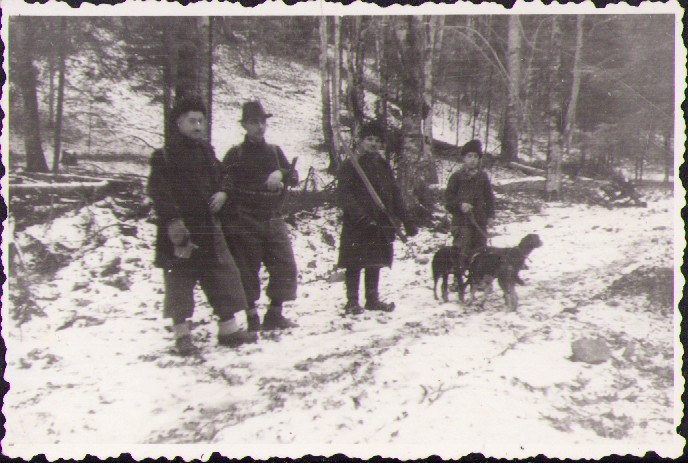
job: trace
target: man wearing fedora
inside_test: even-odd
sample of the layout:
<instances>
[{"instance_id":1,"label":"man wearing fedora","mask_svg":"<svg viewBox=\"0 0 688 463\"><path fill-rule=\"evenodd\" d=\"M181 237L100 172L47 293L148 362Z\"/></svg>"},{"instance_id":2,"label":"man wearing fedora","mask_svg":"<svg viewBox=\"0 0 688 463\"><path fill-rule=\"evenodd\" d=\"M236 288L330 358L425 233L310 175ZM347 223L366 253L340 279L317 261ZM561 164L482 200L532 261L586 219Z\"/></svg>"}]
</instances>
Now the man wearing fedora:
<instances>
[{"instance_id":1,"label":"man wearing fedora","mask_svg":"<svg viewBox=\"0 0 688 463\"><path fill-rule=\"evenodd\" d=\"M282 303L296 298L297 280L297 269L288 230L281 213L283 198L282 190L288 186L298 186L298 177L295 171L290 171L290 165L280 147L266 142L264 138L268 118L273 115L266 113L260 101L248 101L243 104L240 122L246 133L244 141L227 152L222 162L225 174L225 183L229 193L229 203L224 220L224 228L228 244L240 270L242 281L248 302L247 317L249 331L284 329L297 325L282 315ZM269 282L265 292L271 302L261 325L256 306L261 291L259 275L261 264L264 264L269 274Z\"/></svg>"}]
</instances>

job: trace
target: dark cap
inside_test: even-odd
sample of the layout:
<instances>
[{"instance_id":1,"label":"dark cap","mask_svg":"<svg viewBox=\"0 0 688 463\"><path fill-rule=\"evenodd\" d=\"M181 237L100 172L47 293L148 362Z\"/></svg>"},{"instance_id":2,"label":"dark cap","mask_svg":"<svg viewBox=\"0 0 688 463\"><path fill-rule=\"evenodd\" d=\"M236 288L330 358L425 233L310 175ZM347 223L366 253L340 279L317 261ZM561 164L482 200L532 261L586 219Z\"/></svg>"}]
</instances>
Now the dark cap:
<instances>
[{"instance_id":1,"label":"dark cap","mask_svg":"<svg viewBox=\"0 0 688 463\"><path fill-rule=\"evenodd\" d=\"M180 98L170 112L170 121L176 122L179 117L189 112L194 111L200 112L207 116L207 109L203 100L200 97L193 95Z\"/></svg>"},{"instance_id":2,"label":"dark cap","mask_svg":"<svg viewBox=\"0 0 688 463\"><path fill-rule=\"evenodd\" d=\"M369 136L376 136L383 140L384 140L384 131L382 126L376 121L372 121L367 123L362 126L360 134L360 138L363 139Z\"/></svg>"},{"instance_id":3,"label":"dark cap","mask_svg":"<svg viewBox=\"0 0 688 463\"><path fill-rule=\"evenodd\" d=\"M266 119L272 116L272 114L266 113L260 101L248 101L243 104L242 109L242 116L240 120L242 122L252 119Z\"/></svg>"},{"instance_id":4,"label":"dark cap","mask_svg":"<svg viewBox=\"0 0 688 463\"><path fill-rule=\"evenodd\" d=\"M482 145L480 140L474 139L464 145L461 150L461 155L462 157L469 153L476 153L480 158L482 155Z\"/></svg>"}]
</instances>

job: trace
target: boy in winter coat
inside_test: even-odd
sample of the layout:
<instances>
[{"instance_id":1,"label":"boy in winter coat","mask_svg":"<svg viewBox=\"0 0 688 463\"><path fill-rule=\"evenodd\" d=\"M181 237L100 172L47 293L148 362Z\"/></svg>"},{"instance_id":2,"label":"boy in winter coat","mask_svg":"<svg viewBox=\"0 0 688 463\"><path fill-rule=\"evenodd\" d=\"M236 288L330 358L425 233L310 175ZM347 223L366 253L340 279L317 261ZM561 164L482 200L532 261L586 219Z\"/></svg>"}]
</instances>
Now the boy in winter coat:
<instances>
[{"instance_id":1,"label":"boy in winter coat","mask_svg":"<svg viewBox=\"0 0 688 463\"><path fill-rule=\"evenodd\" d=\"M449 178L445 194L446 208L452 215L452 233L454 237L454 246L460 250L460 264L464 268L472 253L487 245L487 228L488 220L494 217L494 196L488 175L480 167L480 160L482 156L482 148L480 140L471 140L462 147L461 154L463 161L462 167Z\"/></svg>"},{"instance_id":2,"label":"boy in winter coat","mask_svg":"<svg viewBox=\"0 0 688 463\"><path fill-rule=\"evenodd\" d=\"M264 137L267 121L271 114L267 114L259 101L249 101L243 105L241 123L246 133L243 143L233 147L227 152L222 162L226 177L225 182L232 197L223 222L228 243L239 268L249 307L247 311L248 326L250 331L292 328L297 325L282 315L282 303L296 299L297 281L297 268L288 231L281 210L284 187L299 185L296 171L290 172L290 165L280 147L266 143ZM265 265L270 277L266 293L271 302L261 325L256 306L261 291L259 275L261 264Z\"/></svg>"},{"instance_id":3,"label":"boy in winter coat","mask_svg":"<svg viewBox=\"0 0 688 463\"><path fill-rule=\"evenodd\" d=\"M165 148L154 152L150 162L151 169L148 181L148 190L157 218L155 265L163 269L165 293L164 302L164 317L172 319L177 349L181 355L190 355L194 350L188 320L194 313L193 291L196 283L200 284L218 318L218 341L220 345L233 346L256 341L257 335L239 330L234 317L235 312L246 310L247 305L238 270L224 240L216 215L223 206L228 194L221 189L221 169L212 147L205 139L206 110L202 100L187 97L178 102L171 112L170 123L170 138Z\"/></svg>"},{"instance_id":4,"label":"boy in winter coat","mask_svg":"<svg viewBox=\"0 0 688 463\"><path fill-rule=\"evenodd\" d=\"M389 312L394 310L394 302L380 302L378 290L380 267L390 267L393 259L393 242L395 238L395 232L388 220L375 204L355 170L349 158L340 167L337 193L339 204L343 212L343 221L340 242L338 267L345 268L345 279L347 302L344 308L346 314L360 314L363 310L359 303L359 287L361 270L365 268L365 309ZM399 189L390 166L380 153L384 137L382 129L378 124L373 122L364 126L361 131L361 154L357 159L362 169L388 211L402 221L409 237L417 234L417 228L408 220Z\"/></svg>"}]
</instances>

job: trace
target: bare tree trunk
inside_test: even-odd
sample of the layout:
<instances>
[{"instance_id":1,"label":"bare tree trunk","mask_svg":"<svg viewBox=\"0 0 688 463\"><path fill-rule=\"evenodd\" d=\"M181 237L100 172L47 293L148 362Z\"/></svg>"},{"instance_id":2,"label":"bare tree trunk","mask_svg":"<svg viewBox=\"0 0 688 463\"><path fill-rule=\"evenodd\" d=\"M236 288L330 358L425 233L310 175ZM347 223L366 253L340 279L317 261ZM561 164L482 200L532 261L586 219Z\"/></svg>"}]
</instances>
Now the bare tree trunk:
<instances>
[{"instance_id":1,"label":"bare tree trunk","mask_svg":"<svg viewBox=\"0 0 688 463\"><path fill-rule=\"evenodd\" d=\"M68 43L66 17L60 17L59 46L58 69L58 83L54 135L54 146L52 171L55 173L59 172L59 164L61 152L62 138L62 125L64 101L65 72L66 62L66 49L69 45Z\"/></svg>"},{"instance_id":2,"label":"bare tree trunk","mask_svg":"<svg viewBox=\"0 0 688 463\"><path fill-rule=\"evenodd\" d=\"M334 59L332 65L332 126L334 134L333 139L333 145L338 156L341 151L340 146L340 134L341 132L339 120L340 116L340 97L341 85L340 81L341 57L341 25L339 16L335 16L333 20L334 48Z\"/></svg>"},{"instance_id":3,"label":"bare tree trunk","mask_svg":"<svg viewBox=\"0 0 688 463\"><path fill-rule=\"evenodd\" d=\"M54 128L55 116L54 118L55 94L55 85L54 83L56 70L55 69L55 60L53 54L51 53L48 58L49 68L49 100L48 104L49 108L49 126Z\"/></svg>"},{"instance_id":4,"label":"bare tree trunk","mask_svg":"<svg viewBox=\"0 0 688 463\"><path fill-rule=\"evenodd\" d=\"M456 110L456 145L459 146L460 137L460 133L461 111L461 92L457 84Z\"/></svg>"},{"instance_id":5,"label":"bare tree trunk","mask_svg":"<svg viewBox=\"0 0 688 463\"><path fill-rule=\"evenodd\" d=\"M402 120L402 137L401 152L399 158L399 181L405 203L413 215L422 220L427 219L432 215L428 208L429 190L428 186L438 182L437 172L432 157L427 157L422 148L422 119L423 87L422 46L423 34L419 18L415 16L396 17L396 35L401 68L403 72L401 79L402 94L401 98Z\"/></svg>"},{"instance_id":6,"label":"bare tree trunk","mask_svg":"<svg viewBox=\"0 0 688 463\"><path fill-rule=\"evenodd\" d=\"M207 96L208 126L208 140L212 143L212 128L213 106L213 100L214 78L213 66L214 62L213 57L214 47L213 36L214 30L213 17L208 17L207 54L207 88L206 92Z\"/></svg>"},{"instance_id":7,"label":"bare tree trunk","mask_svg":"<svg viewBox=\"0 0 688 463\"><path fill-rule=\"evenodd\" d=\"M328 167L328 172L335 173L339 167L339 158L333 143L333 138L331 116L330 87L330 82L328 66L328 37L327 24L328 18L325 16L321 16L319 21L320 31L320 65L321 79L322 127L324 143L328 152L330 163Z\"/></svg>"},{"instance_id":8,"label":"bare tree trunk","mask_svg":"<svg viewBox=\"0 0 688 463\"><path fill-rule=\"evenodd\" d=\"M664 135L664 182L668 184L673 177L672 173L674 164L674 158L673 151L671 148L670 140L672 135L672 123Z\"/></svg>"},{"instance_id":9,"label":"bare tree trunk","mask_svg":"<svg viewBox=\"0 0 688 463\"><path fill-rule=\"evenodd\" d=\"M163 65L163 106L164 128L164 144L168 147L171 130L171 125L172 121L169 120L170 113L175 101L175 91L177 84L177 78L178 74L177 69L178 53L174 19L170 19L162 23L162 37L164 49L166 50L166 58Z\"/></svg>"},{"instance_id":10,"label":"bare tree trunk","mask_svg":"<svg viewBox=\"0 0 688 463\"><path fill-rule=\"evenodd\" d=\"M566 121L564 129L564 136L566 147L567 154L570 149L574 128L577 104L580 89L581 79L581 74L580 63L582 54L583 42L583 33L584 15L577 15L577 28L576 41L573 66L573 74L570 98L566 116Z\"/></svg>"},{"instance_id":11,"label":"bare tree trunk","mask_svg":"<svg viewBox=\"0 0 688 463\"><path fill-rule=\"evenodd\" d=\"M48 168L43 151L40 130L40 122L38 109L37 86L37 77L38 71L34 65L33 48L35 40L34 33L33 18L27 17L17 17L13 23L16 34L18 48L15 80L21 91L25 114L23 127L26 162L26 170L30 172L48 172Z\"/></svg>"},{"instance_id":12,"label":"bare tree trunk","mask_svg":"<svg viewBox=\"0 0 688 463\"><path fill-rule=\"evenodd\" d=\"M176 31L176 38L178 43L176 60L177 74L175 96L176 101L189 96L203 96L202 91L201 80L206 81L200 77L200 71L204 73L206 67L201 65L201 59L204 55L199 50L198 30L199 30L196 18L184 18L174 18L177 24Z\"/></svg>"},{"instance_id":13,"label":"bare tree trunk","mask_svg":"<svg viewBox=\"0 0 688 463\"><path fill-rule=\"evenodd\" d=\"M550 49L549 78L549 101L548 134L549 156L547 164L547 173L545 191L547 200L559 200L561 196L561 177L562 141L561 122L562 118L561 97L561 30L560 17L554 17L552 21L552 32Z\"/></svg>"},{"instance_id":14,"label":"bare tree trunk","mask_svg":"<svg viewBox=\"0 0 688 463\"><path fill-rule=\"evenodd\" d=\"M432 159L433 125L433 118L434 96L433 92L434 76L434 69L436 66L437 57L442 45L443 32L445 16L441 15L433 15L424 19L423 78L422 110L423 114L423 134L422 143L423 157L427 159Z\"/></svg>"},{"instance_id":15,"label":"bare tree trunk","mask_svg":"<svg viewBox=\"0 0 688 463\"><path fill-rule=\"evenodd\" d=\"M485 130L484 152L488 153L489 143L490 118L491 113L492 91L492 87L493 69L491 66L488 82L488 95L486 115Z\"/></svg>"},{"instance_id":16,"label":"bare tree trunk","mask_svg":"<svg viewBox=\"0 0 688 463\"><path fill-rule=\"evenodd\" d=\"M477 127L477 122L480 112L478 100L479 99L478 94L478 84L474 81L473 85L472 100L473 98L472 120L472 124L471 139L475 139Z\"/></svg>"},{"instance_id":17,"label":"bare tree trunk","mask_svg":"<svg viewBox=\"0 0 688 463\"><path fill-rule=\"evenodd\" d=\"M347 91L346 91L348 111L352 121L351 131L352 137L352 143L355 147L363 122L364 114L363 68L363 57L362 30L361 26L362 16L351 16L347 18L349 35L346 60L348 72L347 75Z\"/></svg>"},{"instance_id":18,"label":"bare tree trunk","mask_svg":"<svg viewBox=\"0 0 688 463\"><path fill-rule=\"evenodd\" d=\"M518 158L519 142L519 119L520 103L519 99L520 87L520 61L521 49L520 20L518 15L510 15L508 25L508 70L509 74L508 89L508 102L506 107L505 122L500 156L504 161L509 162Z\"/></svg>"}]
</instances>

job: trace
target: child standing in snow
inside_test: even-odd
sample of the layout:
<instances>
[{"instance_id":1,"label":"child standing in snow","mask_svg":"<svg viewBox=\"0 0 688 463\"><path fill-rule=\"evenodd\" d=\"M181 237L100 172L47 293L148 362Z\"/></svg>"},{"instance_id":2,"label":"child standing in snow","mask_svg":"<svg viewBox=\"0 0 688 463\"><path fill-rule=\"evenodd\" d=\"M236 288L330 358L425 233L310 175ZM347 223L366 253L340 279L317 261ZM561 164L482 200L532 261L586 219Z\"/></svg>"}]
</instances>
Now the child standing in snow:
<instances>
[{"instance_id":1,"label":"child standing in snow","mask_svg":"<svg viewBox=\"0 0 688 463\"><path fill-rule=\"evenodd\" d=\"M452 233L454 238L453 245L459 249L460 255L460 266L465 267L471 254L478 249L487 246L487 227L489 219L494 218L494 196L488 175L480 167L480 161L483 153L480 140L471 140L462 147L461 154L463 161L462 167L449 178L445 194L446 208L452 215Z\"/></svg>"},{"instance_id":2,"label":"child standing in snow","mask_svg":"<svg viewBox=\"0 0 688 463\"><path fill-rule=\"evenodd\" d=\"M338 177L337 197L343 212L343 221L340 242L338 266L345 268L345 279L347 302L344 308L346 314L360 314L363 310L359 304L359 287L361 270L365 269L365 309L389 312L394 310L394 302L380 302L378 290L380 267L391 267L393 256L393 242L395 238L395 231L383 213L377 207L354 168L351 160L347 159L342 165ZM388 211L402 221L409 236L417 235L417 229L407 218L400 191L390 166L380 153L382 147L383 133L381 126L376 123L370 123L361 128L361 147L362 153L357 159L362 169Z\"/></svg>"}]
</instances>

